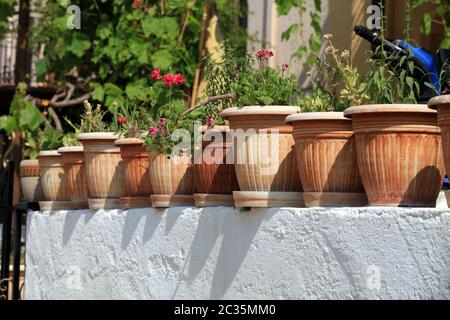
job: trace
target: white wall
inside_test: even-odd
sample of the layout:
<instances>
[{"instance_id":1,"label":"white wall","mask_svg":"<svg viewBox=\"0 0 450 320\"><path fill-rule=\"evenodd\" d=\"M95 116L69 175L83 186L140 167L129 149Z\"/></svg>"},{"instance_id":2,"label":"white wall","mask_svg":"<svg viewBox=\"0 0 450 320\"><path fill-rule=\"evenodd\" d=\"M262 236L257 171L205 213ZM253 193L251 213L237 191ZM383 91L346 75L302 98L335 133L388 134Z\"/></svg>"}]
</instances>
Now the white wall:
<instances>
[{"instance_id":1,"label":"white wall","mask_svg":"<svg viewBox=\"0 0 450 320\"><path fill-rule=\"evenodd\" d=\"M450 215L440 209L402 209L372 208L350 209L279 209L244 211L228 208L197 209L193 208L174 208L166 211L147 209L125 211L113 210L94 214L89 211L78 211L50 213L29 212L28 220L25 297L29 299L286 299L450 299Z\"/></svg>"}]
</instances>

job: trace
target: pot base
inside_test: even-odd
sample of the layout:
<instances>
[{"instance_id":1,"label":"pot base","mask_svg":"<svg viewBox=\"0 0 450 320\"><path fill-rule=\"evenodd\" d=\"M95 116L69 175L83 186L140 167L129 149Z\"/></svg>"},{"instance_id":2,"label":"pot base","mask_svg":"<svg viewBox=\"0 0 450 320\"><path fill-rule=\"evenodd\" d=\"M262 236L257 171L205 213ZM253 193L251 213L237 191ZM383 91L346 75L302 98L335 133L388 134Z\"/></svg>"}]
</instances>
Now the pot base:
<instances>
[{"instance_id":1,"label":"pot base","mask_svg":"<svg viewBox=\"0 0 450 320\"><path fill-rule=\"evenodd\" d=\"M87 200L71 200L72 206L74 210L90 209L89 208L89 204Z\"/></svg>"},{"instance_id":2,"label":"pot base","mask_svg":"<svg viewBox=\"0 0 450 320\"><path fill-rule=\"evenodd\" d=\"M152 207L159 208L164 208L182 206L195 206L194 196L190 195L173 195L175 194L167 195L157 195L155 194L150 196L152 205Z\"/></svg>"},{"instance_id":3,"label":"pot base","mask_svg":"<svg viewBox=\"0 0 450 320\"><path fill-rule=\"evenodd\" d=\"M234 202L233 195L229 194L194 194L195 206L200 207L217 207L219 206L234 207Z\"/></svg>"},{"instance_id":4,"label":"pot base","mask_svg":"<svg viewBox=\"0 0 450 320\"><path fill-rule=\"evenodd\" d=\"M246 207L251 208L253 207L258 208L287 207L305 207L303 193L299 192L266 192L244 191L234 191L233 196L235 204L235 207L246 208Z\"/></svg>"},{"instance_id":5,"label":"pot base","mask_svg":"<svg viewBox=\"0 0 450 320\"><path fill-rule=\"evenodd\" d=\"M103 209L120 209L121 207L120 202L118 198L100 198L96 199L88 199L89 207L90 210L95 211Z\"/></svg>"},{"instance_id":6,"label":"pot base","mask_svg":"<svg viewBox=\"0 0 450 320\"><path fill-rule=\"evenodd\" d=\"M68 201L39 201L40 211L47 211L66 210L72 210L73 206L72 202Z\"/></svg>"},{"instance_id":7,"label":"pot base","mask_svg":"<svg viewBox=\"0 0 450 320\"><path fill-rule=\"evenodd\" d=\"M134 208L142 208L151 207L152 205L151 201L149 197L121 197L120 200L119 200L123 210Z\"/></svg>"},{"instance_id":8,"label":"pot base","mask_svg":"<svg viewBox=\"0 0 450 320\"><path fill-rule=\"evenodd\" d=\"M304 192L304 199L306 207L362 207L367 206L368 202L367 197L365 193L352 193L318 192Z\"/></svg>"}]
</instances>

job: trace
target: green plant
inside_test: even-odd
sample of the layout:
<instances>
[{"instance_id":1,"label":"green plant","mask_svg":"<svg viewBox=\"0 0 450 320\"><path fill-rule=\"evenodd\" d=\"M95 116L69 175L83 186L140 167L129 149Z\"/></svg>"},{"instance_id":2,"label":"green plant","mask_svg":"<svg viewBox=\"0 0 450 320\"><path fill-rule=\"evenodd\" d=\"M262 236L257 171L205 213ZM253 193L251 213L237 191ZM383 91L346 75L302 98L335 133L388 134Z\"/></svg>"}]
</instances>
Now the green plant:
<instances>
[{"instance_id":1,"label":"green plant","mask_svg":"<svg viewBox=\"0 0 450 320\"><path fill-rule=\"evenodd\" d=\"M149 127L150 121L149 117L149 113L144 104L136 102L127 101L119 107L117 119L118 126L119 132L123 137L128 138L140 138L143 132Z\"/></svg>"},{"instance_id":2,"label":"green plant","mask_svg":"<svg viewBox=\"0 0 450 320\"><path fill-rule=\"evenodd\" d=\"M314 79L312 93L303 94L301 98L301 106L303 112L321 111L342 111L351 106L355 105L359 105L368 98L365 92L367 84L363 80L357 69L353 66L351 58L351 52L347 50L340 50L335 47L332 41L332 35L328 34L324 36L326 46L325 55L323 59L317 58L316 62L318 77Z\"/></svg>"},{"instance_id":3,"label":"green plant","mask_svg":"<svg viewBox=\"0 0 450 320\"><path fill-rule=\"evenodd\" d=\"M441 41L439 45L440 48L449 49L450 47L450 6L448 0L408 0L412 2L412 9L415 10L426 4L430 3L435 5L435 9L431 12L426 12L423 17L421 31L424 35L429 36L431 33L433 24L439 25L443 30L443 36Z\"/></svg>"},{"instance_id":4,"label":"green plant","mask_svg":"<svg viewBox=\"0 0 450 320\"><path fill-rule=\"evenodd\" d=\"M94 109L89 101L84 101L84 112L81 116L80 127L79 125L78 129L80 133L99 132L117 132L117 123L108 123L105 119L105 115L109 112L103 110L101 105L98 103Z\"/></svg>"}]
</instances>

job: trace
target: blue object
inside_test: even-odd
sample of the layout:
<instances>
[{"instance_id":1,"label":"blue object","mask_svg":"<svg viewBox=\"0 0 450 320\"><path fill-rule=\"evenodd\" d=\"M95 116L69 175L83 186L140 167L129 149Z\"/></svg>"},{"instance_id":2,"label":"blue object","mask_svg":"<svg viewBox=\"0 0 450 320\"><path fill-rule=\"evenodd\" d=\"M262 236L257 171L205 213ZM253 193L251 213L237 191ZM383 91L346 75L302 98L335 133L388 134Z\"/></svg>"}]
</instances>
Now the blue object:
<instances>
[{"instance_id":1,"label":"blue object","mask_svg":"<svg viewBox=\"0 0 450 320\"><path fill-rule=\"evenodd\" d=\"M412 52L412 56L417 58L423 65L425 70L429 76L431 82L439 93L441 93L440 80L439 72L436 63L435 57L422 48L418 48L411 45L405 42L400 40L398 44L401 48L410 50Z\"/></svg>"}]
</instances>

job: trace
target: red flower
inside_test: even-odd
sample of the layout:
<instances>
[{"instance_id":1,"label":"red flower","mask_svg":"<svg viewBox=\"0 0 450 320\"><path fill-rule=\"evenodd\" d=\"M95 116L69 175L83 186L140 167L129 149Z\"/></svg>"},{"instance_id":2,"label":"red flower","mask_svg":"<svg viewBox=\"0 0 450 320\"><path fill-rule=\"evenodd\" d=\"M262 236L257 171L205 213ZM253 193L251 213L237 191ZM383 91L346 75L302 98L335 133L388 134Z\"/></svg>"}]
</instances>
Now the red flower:
<instances>
[{"instance_id":1,"label":"red flower","mask_svg":"<svg viewBox=\"0 0 450 320\"><path fill-rule=\"evenodd\" d=\"M284 71L288 69L289 67L289 65L287 64L282 64L282 70Z\"/></svg>"},{"instance_id":2,"label":"red flower","mask_svg":"<svg viewBox=\"0 0 450 320\"><path fill-rule=\"evenodd\" d=\"M160 80L161 78L160 72L161 70L160 68L156 68L156 69L152 71L151 76L152 78L156 80Z\"/></svg>"},{"instance_id":3,"label":"red flower","mask_svg":"<svg viewBox=\"0 0 450 320\"><path fill-rule=\"evenodd\" d=\"M208 116L206 120L208 127L210 127L214 126L214 118L210 116Z\"/></svg>"},{"instance_id":4,"label":"red flower","mask_svg":"<svg viewBox=\"0 0 450 320\"><path fill-rule=\"evenodd\" d=\"M174 80L176 84L180 85L184 84L184 78L183 74L179 73L175 75L174 76Z\"/></svg>"},{"instance_id":5,"label":"red flower","mask_svg":"<svg viewBox=\"0 0 450 320\"><path fill-rule=\"evenodd\" d=\"M128 124L128 122L123 116L119 115L117 118L117 122L121 125Z\"/></svg>"},{"instance_id":6,"label":"red flower","mask_svg":"<svg viewBox=\"0 0 450 320\"><path fill-rule=\"evenodd\" d=\"M166 123L166 120L164 118L160 118L158 123L160 127L164 127Z\"/></svg>"},{"instance_id":7,"label":"red flower","mask_svg":"<svg viewBox=\"0 0 450 320\"><path fill-rule=\"evenodd\" d=\"M149 129L149 134L153 136L156 136L157 135L159 131L158 128L153 127Z\"/></svg>"},{"instance_id":8,"label":"red flower","mask_svg":"<svg viewBox=\"0 0 450 320\"><path fill-rule=\"evenodd\" d=\"M166 85L168 86L172 86L175 82L175 76L170 74L167 74L163 76L163 80Z\"/></svg>"},{"instance_id":9,"label":"red flower","mask_svg":"<svg viewBox=\"0 0 450 320\"><path fill-rule=\"evenodd\" d=\"M256 53L257 57L262 58L269 58L273 56L273 51L264 49L262 50L258 50Z\"/></svg>"}]
</instances>

